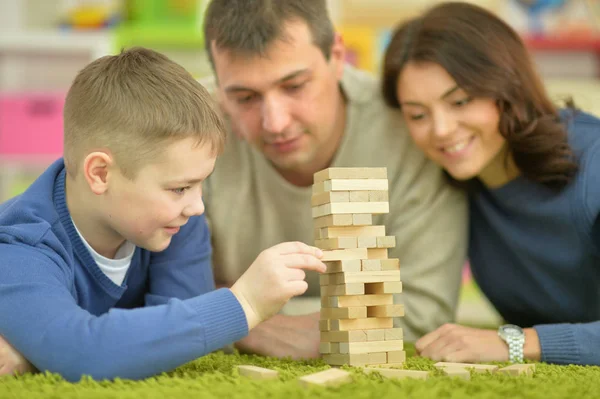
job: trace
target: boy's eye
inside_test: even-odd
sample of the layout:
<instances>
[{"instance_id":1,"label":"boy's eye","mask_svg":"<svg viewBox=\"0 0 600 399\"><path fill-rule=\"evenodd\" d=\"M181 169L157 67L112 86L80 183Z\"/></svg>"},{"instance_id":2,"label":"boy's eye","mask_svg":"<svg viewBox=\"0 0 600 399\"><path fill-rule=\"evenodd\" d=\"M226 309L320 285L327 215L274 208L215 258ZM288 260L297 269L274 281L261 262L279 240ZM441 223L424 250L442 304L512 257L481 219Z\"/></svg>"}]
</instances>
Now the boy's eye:
<instances>
[{"instance_id":1,"label":"boy's eye","mask_svg":"<svg viewBox=\"0 0 600 399\"><path fill-rule=\"evenodd\" d=\"M171 189L171 191L178 195L182 195L191 187L187 186L189 187L183 187L179 188Z\"/></svg>"}]
</instances>

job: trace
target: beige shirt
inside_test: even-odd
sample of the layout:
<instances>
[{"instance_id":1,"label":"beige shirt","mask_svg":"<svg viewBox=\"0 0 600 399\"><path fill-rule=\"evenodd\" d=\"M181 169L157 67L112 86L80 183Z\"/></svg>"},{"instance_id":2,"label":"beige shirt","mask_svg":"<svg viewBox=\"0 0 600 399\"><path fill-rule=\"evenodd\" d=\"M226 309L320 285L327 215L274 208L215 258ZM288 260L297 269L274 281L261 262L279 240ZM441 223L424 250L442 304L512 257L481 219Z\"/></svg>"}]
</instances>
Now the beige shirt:
<instances>
[{"instance_id":1,"label":"beige shirt","mask_svg":"<svg viewBox=\"0 0 600 399\"><path fill-rule=\"evenodd\" d=\"M404 292L395 298L396 302L405 304L405 317L399 319L399 326L404 328L405 340L411 341L454 319L461 279L461 271L466 259L467 231L467 208L465 196L447 185L440 169L426 158L412 142L399 111L386 107L379 93L379 84L376 78L347 66L340 86L348 98L345 134L331 166L348 167L388 167L390 214L373 217L374 224L386 226L386 234L396 236L396 247L389 250L389 258L399 258ZM263 155L230 133L225 153L218 159L215 170L204 185L206 213L212 231L214 272L217 283L233 284L254 261L261 251L281 242L298 240L313 245L314 231L311 213L311 188L294 186L284 180ZM319 283L317 274L310 271L307 275L309 287L306 295L319 296Z\"/></svg>"}]
</instances>

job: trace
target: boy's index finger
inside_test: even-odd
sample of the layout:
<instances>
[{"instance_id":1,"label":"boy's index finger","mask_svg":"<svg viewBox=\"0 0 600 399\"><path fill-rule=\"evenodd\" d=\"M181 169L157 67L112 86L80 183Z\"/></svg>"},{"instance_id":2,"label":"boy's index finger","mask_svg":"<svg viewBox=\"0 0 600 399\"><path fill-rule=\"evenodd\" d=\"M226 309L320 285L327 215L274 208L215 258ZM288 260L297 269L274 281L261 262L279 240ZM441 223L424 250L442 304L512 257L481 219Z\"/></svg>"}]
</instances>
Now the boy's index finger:
<instances>
[{"instance_id":1,"label":"boy's index finger","mask_svg":"<svg viewBox=\"0 0 600 399\"><path fill-rule=\"evenodd\" d=\"M296 253L301 254L307 254L312 255L320 259L323 255L323 251L317 247L311 246L299 241L293 242L287 242L277 245L279 253L283 255Z\"/></svg>"}]
</instances>

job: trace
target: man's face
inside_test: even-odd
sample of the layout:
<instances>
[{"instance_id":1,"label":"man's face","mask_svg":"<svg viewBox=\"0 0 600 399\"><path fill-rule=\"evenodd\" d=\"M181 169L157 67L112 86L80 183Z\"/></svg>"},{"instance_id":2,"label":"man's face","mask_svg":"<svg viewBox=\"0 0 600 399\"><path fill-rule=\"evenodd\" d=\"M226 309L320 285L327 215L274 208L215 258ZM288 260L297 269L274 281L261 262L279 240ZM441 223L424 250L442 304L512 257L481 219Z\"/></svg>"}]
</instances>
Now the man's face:
<instances>
[{"instance_id":1,"label":"man's face","mask_svg":"<svg viewBox=\"0 0 600 399\"><path fill-rule=\"evenodd\" d=\"M122 238L148 250L157 252L166 249L169 245L173 236L179 232L180 227L186 224L190 217L204 213L204 205L202 199L202 182L213 170L216 158L212 153L209 145L196 146L194 139L188 138L169 144L160 159L140 169L135 179L130 180L117 172L113 173L107 193L110 224L112 229Z\"/></svg>"},{"instance_id":2,"label":"man's face","mask_svg":"<svg viewBox=\"0 0 600 399\"><path fill-rule=\"evenodd\" d=\"M340 113L340 93L338 83L343 73L344 51L340 38L336 39L329 62L324 56L320 49L313 44L311 33L304 22L291 22L286 25L287 40L277 40L271 44L265 56L245 56L212 46L216 77L219 85L218 94L223 110L230 118L233 131L265 155L278 169L291 171L305 169L322 152L336 152L330 147L337 146L336 127Z\"/></svg>"}]
</instances>

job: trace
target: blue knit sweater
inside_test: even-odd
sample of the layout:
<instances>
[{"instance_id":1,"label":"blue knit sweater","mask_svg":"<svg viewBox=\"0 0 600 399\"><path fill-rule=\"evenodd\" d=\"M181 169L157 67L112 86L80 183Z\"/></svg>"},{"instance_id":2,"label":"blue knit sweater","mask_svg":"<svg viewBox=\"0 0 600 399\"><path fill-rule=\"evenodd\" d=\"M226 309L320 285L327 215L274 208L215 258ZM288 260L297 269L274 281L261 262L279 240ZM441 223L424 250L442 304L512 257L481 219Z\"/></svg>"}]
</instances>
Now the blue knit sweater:
<instances>
[{"instance_id":1,"label":"blue knit sweater","mask_svg":"<svg viewBox=\"0 0 600 399\"><path fill-rule=\"evenodd\" d=\"M193 217L174 237L166 250L156 254L137 247L127 275L121 286L115 285L98 267L80 239L71 220L65 198L65 173L63 161L59 160L46 170L25 193L0 206L0 333L39 369L58 373L71 381L79 380L83 374L97 379L116 378L139 379L169 370L242 338L248 333L246 318L240 305L229 289L215 290L211 266L211 251L209 234L204 216Z\"/></svg>"},{"instance_id":2,"label":"blue knit sweater","mask_svg":"<svg viewBox=\"0 0 600 399\"><path fill-rule=\"evenodd\" d=\"M562 112L568 124L571 145L579 160L580 170L574 181L557 195L543 186L520 177L497 189L480 191L471 198L470 259L474 276L482 290L503 317L509 322L525 327L534 326L541 340L542 361L561 364L589 364L600 365L600 120L588 114Z\"/></svg>"}]
</instances>

